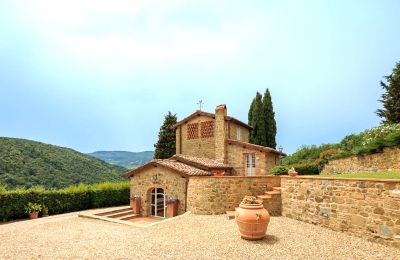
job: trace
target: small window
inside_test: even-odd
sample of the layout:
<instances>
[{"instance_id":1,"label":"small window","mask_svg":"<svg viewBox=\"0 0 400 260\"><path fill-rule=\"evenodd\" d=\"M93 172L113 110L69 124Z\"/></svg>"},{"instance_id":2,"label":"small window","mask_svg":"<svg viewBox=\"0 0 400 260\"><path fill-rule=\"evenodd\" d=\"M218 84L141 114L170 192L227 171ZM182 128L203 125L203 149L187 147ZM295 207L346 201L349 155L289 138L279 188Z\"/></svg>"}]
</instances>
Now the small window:
<instances>
[{"instance_id":1,"label":"small window","mask_svg":"<svg viewBox=\"0 0 400 260\"><path fill-rule=\"evenodd\" d=\"M238 130L236 132L237 136L237 140L241 140L242 136L241 128L237 127L239 128L235 128Z\"/></svg>"},{"instance_id":2,"label":"small window","mask_svg":"<svg viewBox=\"0 0 400 260\"><path fill-rule=\"evenodd\" d=\"M197 139L199 136L199 132L198 134L199 130L198 123L191 123L193 124L188 124L187 127L187 139Z\"/></svg>"}]
</instances>

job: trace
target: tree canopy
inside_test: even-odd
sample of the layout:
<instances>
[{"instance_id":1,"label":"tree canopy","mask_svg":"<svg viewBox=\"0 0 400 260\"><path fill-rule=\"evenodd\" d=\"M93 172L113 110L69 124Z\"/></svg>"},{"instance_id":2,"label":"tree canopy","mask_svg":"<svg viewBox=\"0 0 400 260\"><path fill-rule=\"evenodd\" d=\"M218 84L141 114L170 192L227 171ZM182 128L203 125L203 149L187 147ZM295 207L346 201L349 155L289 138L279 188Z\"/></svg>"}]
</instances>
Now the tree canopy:
<instances>
[{"instance_id":1,"label":"tree canopy","mask_svg":"<svg viewBox=\"0 0 400 260\"><path fill-rule=\"evenodd\" d=\"M250 143L270 147L276 149L276 138L275 140L277 130L276 128L275 113L274 113L271 95L267 88L263 97L258 91L250 106L248 114L248 124L253 127L249 139Z\"/></svg>"},{"instance_id":2,"label":"tree canopy","mask_svg":"<svg viewBox=\"0 0 400 260\"><path fill-rule=\"evenodd\" d=\"M383 103L383 108L377 110L378 116L382 118L382 122L391 124L396 123L400 123L400 62L398 62L394 68L392 74L384 77L387 82L381 81L380 83L382 88L384 89L385 93L382 94L382 99L378 100Z\"/></svg>"},{"instance_id":3,"label":"tree canopy","mask_svg":"<svg viewBox=\"0 0 400 260\"><path fill-rule=\"evenodd\" d=\"M176 135L175 131L172 127L173 125L177 123L177 119L176 114L173 114L169 111L167 115L165 116L164 121L160 129L158 136L158 140L156 144L154 145L155 149L154 158L157 159L166 159L174 155L176 151Z\"/></svg>"}]
</instances>

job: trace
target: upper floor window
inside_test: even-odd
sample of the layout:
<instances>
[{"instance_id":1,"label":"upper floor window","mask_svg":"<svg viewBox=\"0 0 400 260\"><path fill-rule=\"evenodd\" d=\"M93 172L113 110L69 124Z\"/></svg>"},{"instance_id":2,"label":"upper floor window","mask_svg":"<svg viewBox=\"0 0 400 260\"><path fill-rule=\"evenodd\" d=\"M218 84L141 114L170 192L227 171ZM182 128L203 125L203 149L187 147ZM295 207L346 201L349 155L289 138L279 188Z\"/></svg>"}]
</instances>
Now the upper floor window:
<instances>
[{"instance_id":1,"label":"upper floor window","mask_svg":"<svg viewBox=\"0 0 400 260\"><path fill-rule=\"evenodd\" d=\"M239 128L236 128L236 139L240 141L242 138L242 133L241 128L237 127Z\"/></svg>"},{"instance_id":2,"label":"upper floor window","mask_svg":"<svg viewBox=\"0 0 400 260\"><path fill-rule=\"evenodd\" d=\"M201 138L204 138L213 137L214 129L214 121L203 121L205 122L201 122Z\"/></svg>"},{"instance_id":3,"label":"upper floor window","mask_svg":"<svg viewBox=\"0 0 400 260\"><path fill-rule=\"evenodd\" d=\"M198 123L193 123L191 124L187 124L187 139L195 139L199 138L199 133L198 135L199 130Z\"/></svg>"}]
</instances>

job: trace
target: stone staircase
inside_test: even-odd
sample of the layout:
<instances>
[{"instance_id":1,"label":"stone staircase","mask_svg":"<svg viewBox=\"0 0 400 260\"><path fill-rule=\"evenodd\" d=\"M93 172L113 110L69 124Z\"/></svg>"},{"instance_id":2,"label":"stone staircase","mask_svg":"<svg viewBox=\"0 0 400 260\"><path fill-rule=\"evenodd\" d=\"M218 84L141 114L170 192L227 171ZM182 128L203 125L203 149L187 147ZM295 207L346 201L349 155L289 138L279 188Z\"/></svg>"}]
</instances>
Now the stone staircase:
<instances>
[{"instance_id":1,"label":"stone staircase","mask_svg":"<svg viewBox=\"0 0 400 260\"><path fill-rule=\"evenodd\" d=\"M135 217L139 216L139 214L135 214L130 207L128 207L121 209L112 211L104 212L96 214L93 214L97 216L105 217L122 220L128 220Z\"/></svg>"},{"instance_id":2,"label":"stone staircase","mask_svg":"<svg viewBox=\"0 0 400 260\"><path fill-rule=\"evenodd\" d=\"M271 216L281 216L282 212L281 190L281 187L272 187L272 190L268 191L265 191L264 194L256 196L256 197L264 206L268 211ZM227 211L226 214L229 220L235 218L235 211Z\"/></svg>"},{"instance_id":3,"label":"stone staircase","mask_svg":"<svg viewBox=\"0 0 400 260\"><path fill-rule=\"evenodd\" d=\"M280 216L282 213L281 189L281 188L282 187L272 187L272 191L267 191L262 195L258 195L257 198L264 206L268 211L271 216Z\"/></svg>"}]
</instances>

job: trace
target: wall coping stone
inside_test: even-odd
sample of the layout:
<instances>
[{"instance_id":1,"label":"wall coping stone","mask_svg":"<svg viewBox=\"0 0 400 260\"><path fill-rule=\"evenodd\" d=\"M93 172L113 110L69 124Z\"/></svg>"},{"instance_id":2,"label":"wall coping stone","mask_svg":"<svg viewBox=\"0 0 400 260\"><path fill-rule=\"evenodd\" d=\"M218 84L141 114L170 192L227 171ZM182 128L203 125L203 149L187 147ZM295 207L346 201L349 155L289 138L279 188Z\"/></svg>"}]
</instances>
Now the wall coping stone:
<instances>
[{"instance_id":1,"label":"wall coping stone","mask_svg":"<svg viewBox=\"0 0 400 260\"><path fill-rule=\"evenodd\" d=\"M294 177L286 176L280 176L281 178L296 179L304 179L323 180L336 180L355 181L362 181L377 182L396 183L400 183L400 179L384 179L364 178L350 178L330 177L323 177L303 176L298 176Z\"/></svg>"},{"instance_id":2,"label":"wall coping stone","mask_svg":"<svg viewBox=\"0 0 400 260\"><path fill-rule=\"evenodd\" d=\"M277 179L281 177L279 176L203 176L197 175L199 176L187 176L190 178L230 178L234 179L235 178L250 179L254 179L261 178L259 179L266 178L275 178Z\"/></svg>"}]
</instances>

